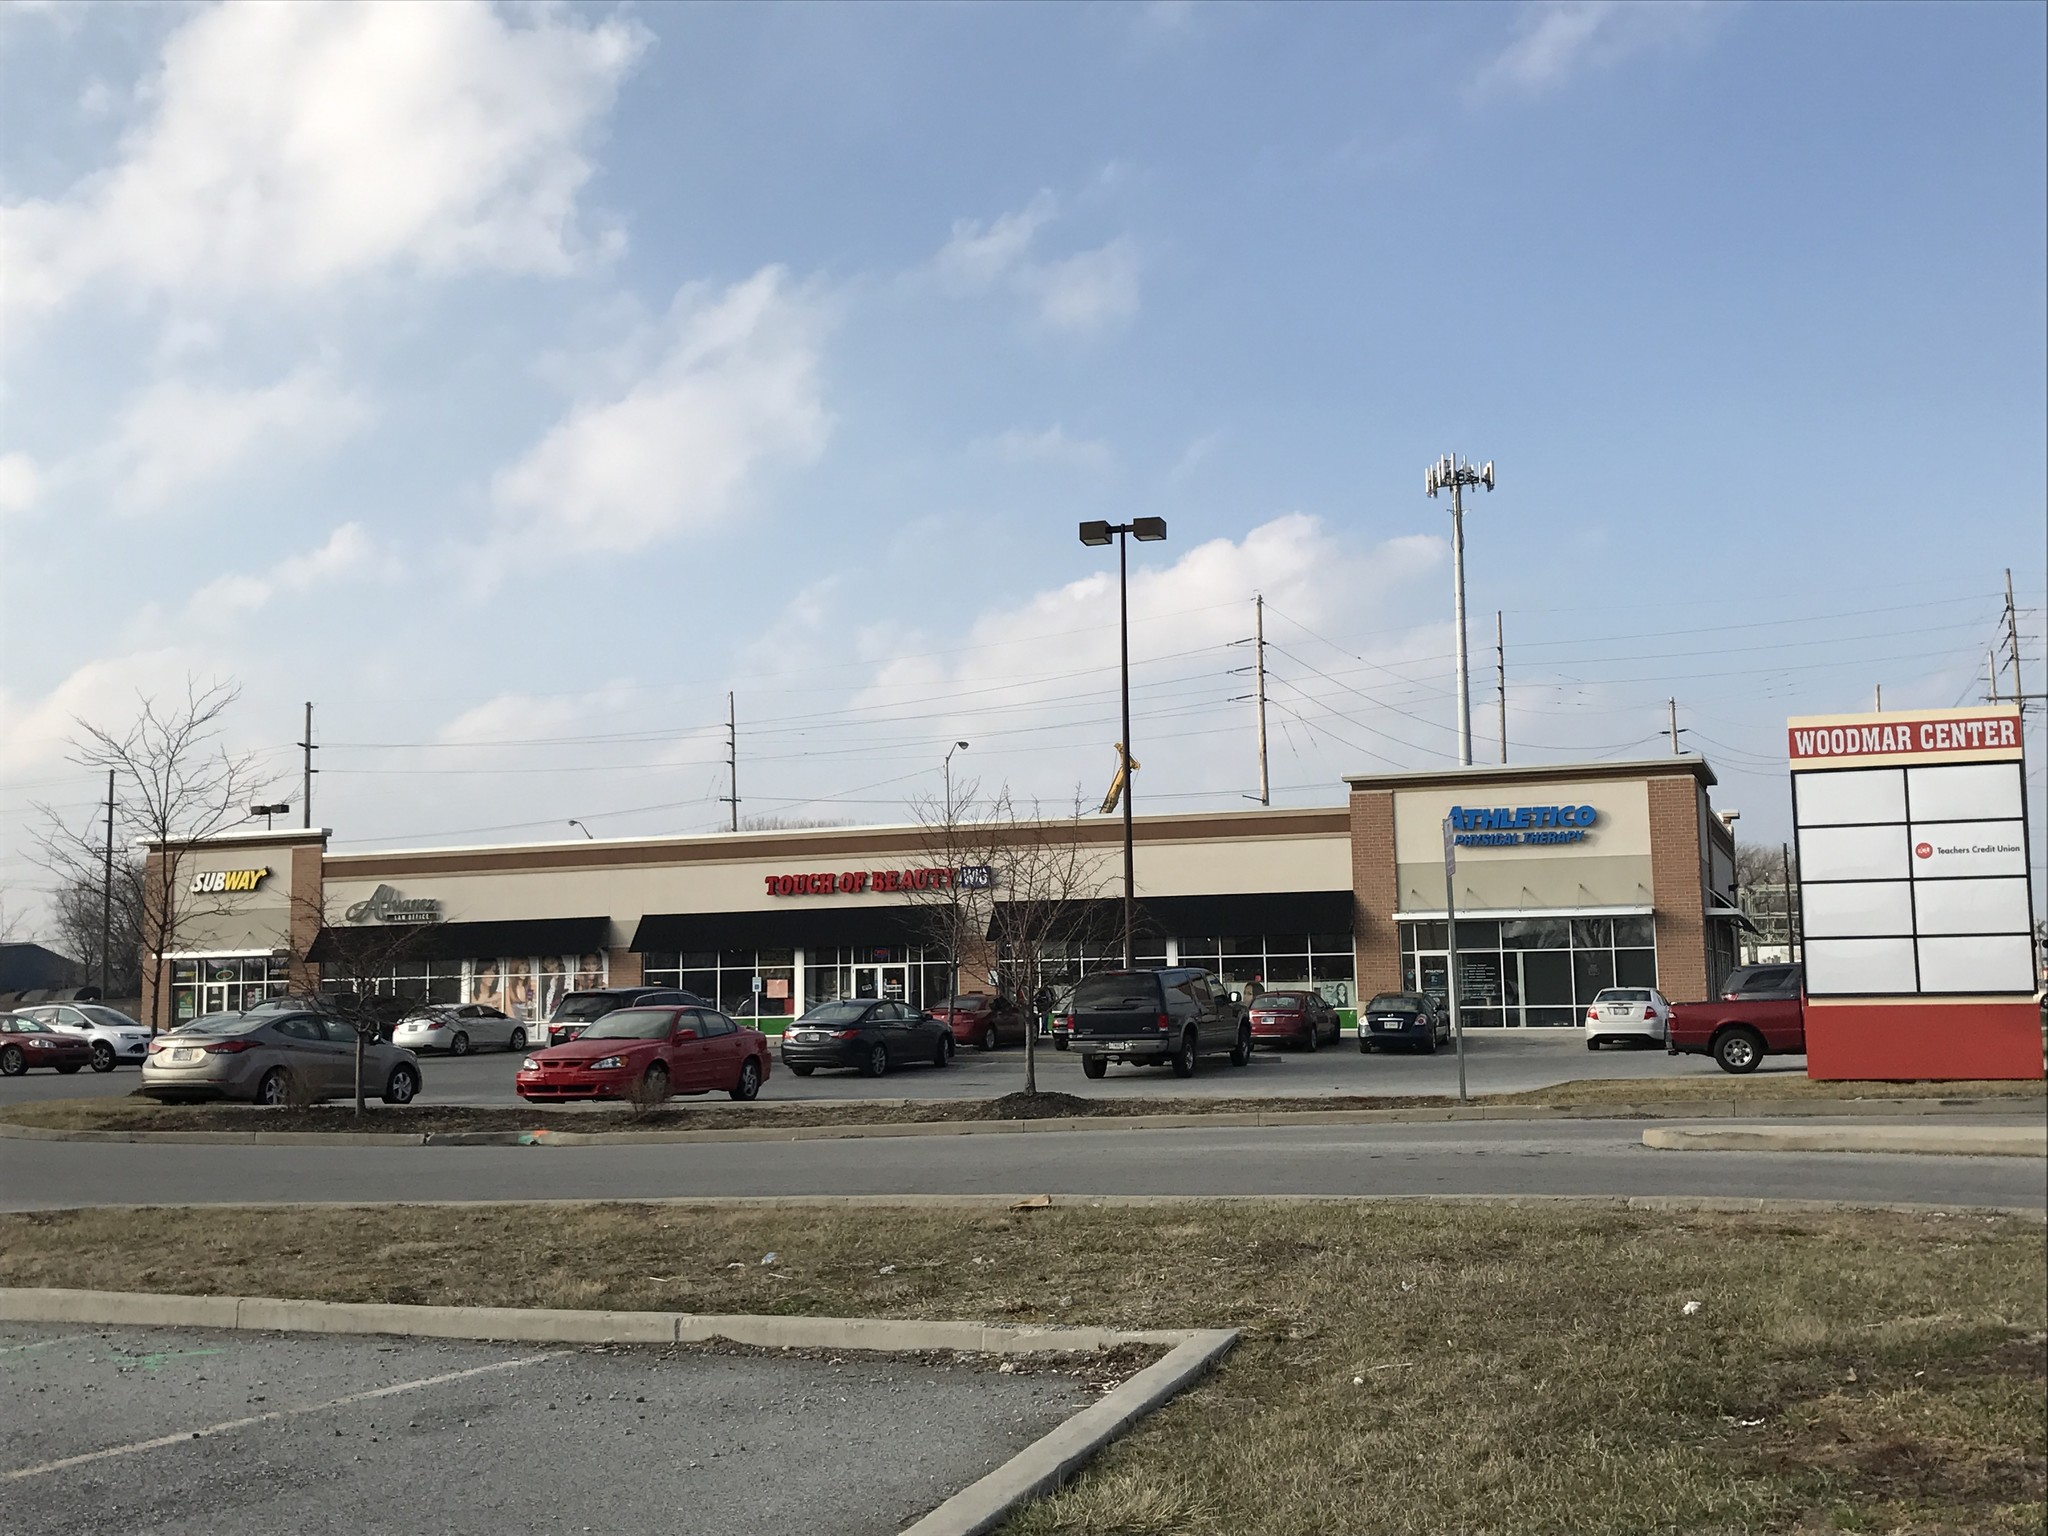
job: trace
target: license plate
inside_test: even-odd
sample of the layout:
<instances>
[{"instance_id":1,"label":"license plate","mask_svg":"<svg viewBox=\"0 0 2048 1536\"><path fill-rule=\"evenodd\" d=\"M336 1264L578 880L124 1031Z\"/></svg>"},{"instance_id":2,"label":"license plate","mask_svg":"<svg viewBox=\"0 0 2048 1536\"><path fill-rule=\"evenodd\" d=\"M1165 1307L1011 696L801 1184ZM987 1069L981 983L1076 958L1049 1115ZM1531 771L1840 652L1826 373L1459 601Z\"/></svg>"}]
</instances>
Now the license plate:
<instances>
[{"instance_id":1,"label":"license plate","mask_svg":"<svg viewBox=\"0 0 2048 1536\"><path fill-rule=\"evenodd\" d=\"M1406 1027L1405 1021L1380 1019L1374 1021L1373 1027L1382 1031L1389 1031L1400 1030Z\"/></svg>"},{"instance_id":2,"label":"license plate","mask_svg":"<svg viewBox=\"0 0 2048 1536\"><path fill-rule=\"evenodd\" d=\"M196 1059L200 1052L197 1048L174 1048L170 1054L173 1061L187 1061Z\"/></svg>"},{"instance_id":3,"label":"license plate","mask_svg":"<svg viewBox=\"0 0 2048 1536\"><path fill-rule=\"evenodd\" d=\"M815 1031L799 1031L794 1035L795 1039L803 1041L815 1041L823 1038L822 1033Z\"/></svg>"}]
</instances>

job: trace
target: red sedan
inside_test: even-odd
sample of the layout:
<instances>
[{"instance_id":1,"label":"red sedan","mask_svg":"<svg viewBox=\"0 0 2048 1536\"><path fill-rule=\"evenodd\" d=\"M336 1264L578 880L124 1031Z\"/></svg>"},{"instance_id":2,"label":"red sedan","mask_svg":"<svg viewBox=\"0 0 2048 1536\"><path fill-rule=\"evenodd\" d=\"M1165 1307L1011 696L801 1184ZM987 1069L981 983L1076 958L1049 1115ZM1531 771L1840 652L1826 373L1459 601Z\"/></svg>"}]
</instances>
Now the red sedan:
<instances>
[{"instance_id":1,"label":"red sedan","mask_svg":"<svg viewBox=\"0 0 2048 1536\"><path fill-rule=\"evenodd\" d=\"M0 1013L0 1075L19 1076L34 1068L48 1067L68 1076L92 1062L92 1044L86 1037L58 1031L43 1023L17 1014Z\"/></svg>"},{"instance_id":2,"label":"red sedan","mask_svg":"<svg viewBox=\"0 0 2048 1536\"><path fill-rule=\"evenodd\" d=\"M736 1100L754 1100L770 1072L770 1054L766 1036L706 1007L629 1007L598 1018L574 1040L527 1055L515 1080L516 1092L530 1102L602 1099L628 1099L658 1102L674 1094L693 1095L722 1090Z\"/></svg>"},{"instance_id":3,"label":"red sedan","mask_svg":"<svg viewBox=\"0 0 2048 1536\"><path fill-rule=\"evenodd\" d=\"M950 1027L957 1044L992 1051L1002 1044L1023 1043L1027 1022L1016 1004L1006 997L981 993L955 995L931 1010L933 1019Z\"/></svg>"},{"instance_id":4,"label":"red sedan","mask_svg":"<svg viewBox=\"0 0 2048 1536\"><path fill-rule=\"evenodd\" d=\"M1341 1022L1332 1006L1313 990L1275 990L1261 993L1249 1003L1249 1020L1255 1048L1269 1048L1291 1044L1314 1052L1323 1043L1335 1043L1341 1036Z\"/></svg>"}]
</instances>

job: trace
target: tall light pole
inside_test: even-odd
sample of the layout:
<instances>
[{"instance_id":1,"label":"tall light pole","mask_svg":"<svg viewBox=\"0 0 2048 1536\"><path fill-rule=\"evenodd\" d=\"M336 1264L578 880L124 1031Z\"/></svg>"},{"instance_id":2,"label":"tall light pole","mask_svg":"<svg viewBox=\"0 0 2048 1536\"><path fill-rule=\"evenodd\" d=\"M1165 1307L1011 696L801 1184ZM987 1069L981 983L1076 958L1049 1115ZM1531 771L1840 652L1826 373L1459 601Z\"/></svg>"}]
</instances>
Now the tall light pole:
<instances>
[{"instance_id":1,"label":"tall light pole","mask_svg":"<svg viewBox=\"0 0 2048 1536\"><path fill-rule=\"evenodd\" d=\"M1433 499L1446 487L1452 495L1455 603L1459 762L1462 767L1472 765L1470 689L1465 603L1464 546L1462 527L1462 489L1467 486L1483 486L1490 492L1496 483L1492 461L1479 468L1448 454L1431 465L1426 476L1426 493Z\"/></svg>"},{"instance_id":2,"label":"tall light pole","mask_svg":"<svg viewBox=\"0 0 2048 1536\"><path fill-rule=\"evenodd\" d=\"M1142 541L1162 541L1168 534L1164 518L1135 518L1131 523L1118 525L1099 520L1079 524L1079 539L1086 546L1105 546L1115 539L1119 550L1119 588L1122 738L1119 744L1122 790L1124 892L1122 929L1124 967L1134 967L1134 866L1132 788L1133 766L1130 722L1127 546L1130 535Z\"/></svg>"},{"instance_id":3,"label":"tall light pole","mask_svg":"<svg viewBox=\"0 0 2048 1536\"><path fill-rule=\"evenodd\" d=\"M948 858L953 867L948 879L948 890L951 895L948 934L949 1000L958 994L958 966L959 906L957 890L958 866L958 848L951 790L950 761L955 752L968 749L970 744L965 740L955 742L946 752L943 759L945 832Z\"/></svg>"}]
</instances>

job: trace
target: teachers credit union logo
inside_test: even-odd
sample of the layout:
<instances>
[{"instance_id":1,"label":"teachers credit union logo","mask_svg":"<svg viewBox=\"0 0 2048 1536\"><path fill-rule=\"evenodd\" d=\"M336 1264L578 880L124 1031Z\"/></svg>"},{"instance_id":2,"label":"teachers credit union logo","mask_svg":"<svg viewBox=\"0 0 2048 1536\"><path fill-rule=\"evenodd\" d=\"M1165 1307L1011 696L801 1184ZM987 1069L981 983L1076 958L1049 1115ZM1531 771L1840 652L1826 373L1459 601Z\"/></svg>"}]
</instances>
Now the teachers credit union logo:
<instances>
[{"instance_id":1,"label":"teachers credit union logo","mask_svg":"<svg viewBox=\"0 0 2048 1536\"><path fill-rule=\"evenodd\" d=\"M1921 842L1915 845L1915 854L1917 858L1924 860L1932 857L1934 850L1932 845L1927 842Z\"/></svg>"},{"instance_id":2,"label":"teachers credit union logo","mask_svg":"<svg viewBox=\"0 0 2048 1536\"><path fill-rule=\"evenodd\" d=\"M191 894L209 894L254 891L271 872L267 866L262 868L200 872L193 877L190 887Z\"/></svg>"}]
</instances>

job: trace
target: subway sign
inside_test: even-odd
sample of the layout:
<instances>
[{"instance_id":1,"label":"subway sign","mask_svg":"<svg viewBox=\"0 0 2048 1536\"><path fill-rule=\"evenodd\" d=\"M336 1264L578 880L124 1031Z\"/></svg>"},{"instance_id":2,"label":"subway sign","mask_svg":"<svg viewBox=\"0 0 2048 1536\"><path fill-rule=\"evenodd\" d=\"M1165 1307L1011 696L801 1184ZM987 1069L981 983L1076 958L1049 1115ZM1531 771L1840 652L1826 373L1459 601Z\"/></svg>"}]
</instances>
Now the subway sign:
<instances>
[{"instance_id":1,"label":"subway sign","mask_svg":"<svg viewBox=\"0 0 2048 1536\"><path fill-rule=\"evenodd\" d=\"M216 894L254 891L271 872L268 867L249 869L207 871L194 874L189 890L193 894Z\"/></svg>"},{"instance_id":2,"label":"subway sign","mask_svg":"<svg viewBox=\"0 0 2048 1536\"><path fill-rule=\"evenodd\" d=\"M1567 844L1582 843L1598 818L1598 810L1589 804L1503 808L1451 808L1448 814L1456 846L1472 847Z\"/></svg>"}]
</instances>

